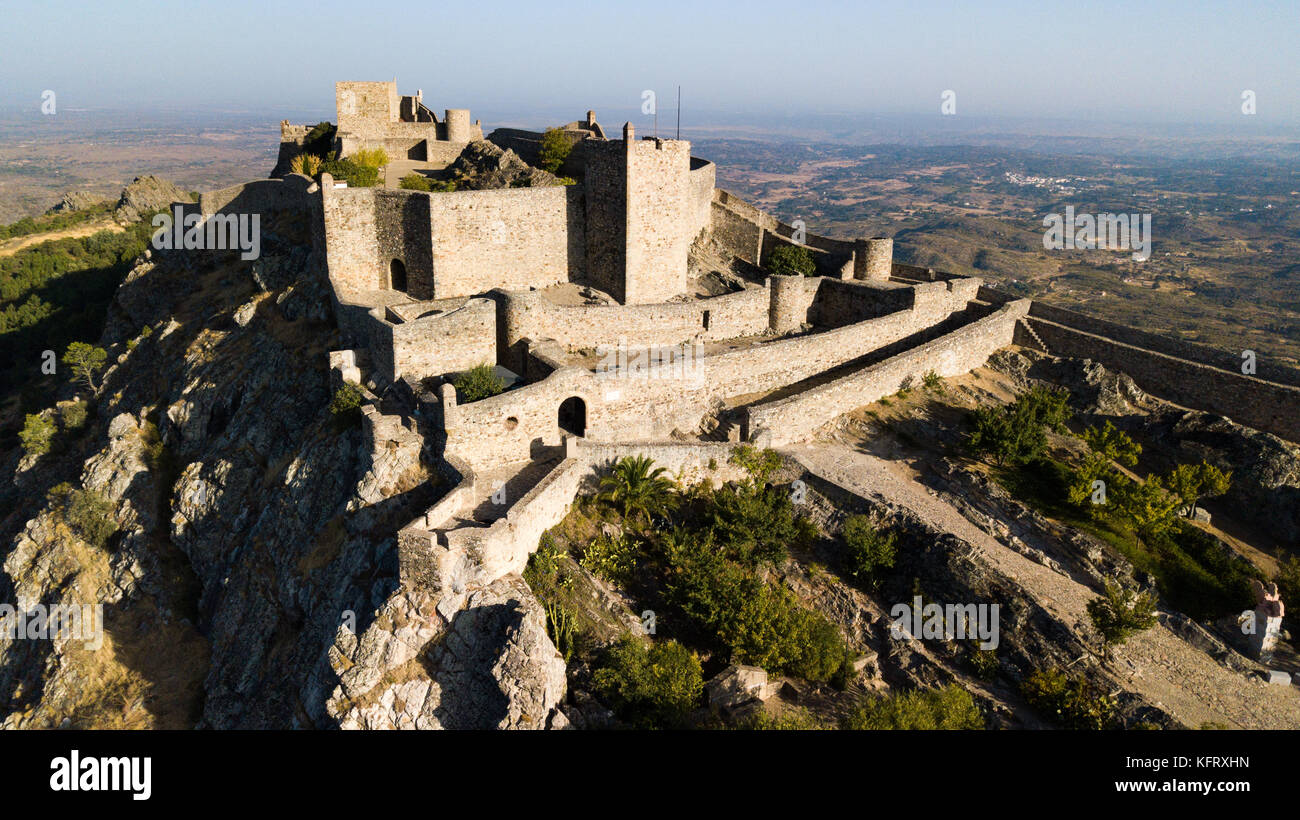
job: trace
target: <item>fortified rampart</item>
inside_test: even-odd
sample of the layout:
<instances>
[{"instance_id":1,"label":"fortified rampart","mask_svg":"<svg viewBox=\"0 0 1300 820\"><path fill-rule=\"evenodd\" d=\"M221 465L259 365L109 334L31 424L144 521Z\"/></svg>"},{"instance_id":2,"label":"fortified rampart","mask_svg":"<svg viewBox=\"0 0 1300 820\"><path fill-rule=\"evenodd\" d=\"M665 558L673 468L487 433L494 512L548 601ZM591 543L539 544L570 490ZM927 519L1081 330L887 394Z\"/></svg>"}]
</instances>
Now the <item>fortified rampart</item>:
<instances>
[{"instance_id":1,"label":"fortified rampart","mask_svg":"<svg viewBox=\"0 0 1300 820\"><path fill-rule=\"evenodd\" d=\"M960 375L982 365L993 352L1012 343L1015 325L1029 311L1028 299L1004 305L991 315L859 371L781 400L760 404L747 409L749 439L763 447L782 446L808 437L820 427L841 415L890 395L911 383L918 384L930 370L943 378Z\"/></svg>"},{"instance_id":2,"label":"fortified rampart","mask_svg":"<svg viewBox=\"0 0 1300 820\"><path fill-rule=\"evenodd\" d=\"M908 309L848 325L695 359L679 373L661 377L636 373L630 368L598 373L578 366L560 367L542 380L471 404L459 405L449 384L442 389L447 449L478 468L528 459L541 447L555 445L560 435L559 408L568 399L578 399L583 410L583 435L596 442L665 436L676 430L693 431L709 408L729 397L764 393L817 375L866 354L929 329L965 307L980 283L971 280L914 287L915 304ZM812 291L816 280L804 280L799 290Z\"/></svg>"},{"instance_id":3,"label":"fortified rampart","mask_svg":"<svg viewBox=\"0 0 1300 820\"><path fill-rule=\"evenodd\" d=\"M1031 308L1029 324L1054 355L1091 359L1129 375L1146 391L1180 405L1226 416L1244 425L1275 434L1294 442L1300 442L1300 387L1272 382L1149 350L1033 316Z\"/></svg>"},{"instance_id":4,"label":"fortified rampart","mask_svg":"<svg viewBox=\"0 0 1300 820\"><path fill-rule=\"evenodd\" d=\"M1146 392L1183 406L1226 416L1237 422L1300 443L1300 372L1257 355L1255 375L1242 374L1240 351L1230 352L1142 331L1034 300L1024 321L1038 338L1026 341L1042 342L1053 355L1090 359L1131 376ZM1003 304L1015 298L991 286L980 287L980 299Z\"/></svg>"}]
</instances>

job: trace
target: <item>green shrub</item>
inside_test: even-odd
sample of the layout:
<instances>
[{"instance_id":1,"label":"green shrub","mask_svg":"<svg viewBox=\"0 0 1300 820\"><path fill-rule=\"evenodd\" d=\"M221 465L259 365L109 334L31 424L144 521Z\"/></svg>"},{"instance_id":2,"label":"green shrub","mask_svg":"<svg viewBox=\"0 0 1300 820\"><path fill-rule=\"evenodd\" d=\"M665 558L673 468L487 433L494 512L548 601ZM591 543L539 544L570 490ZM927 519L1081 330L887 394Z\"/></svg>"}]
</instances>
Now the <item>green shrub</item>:
<instances>
[{"instance_id":1,"label":"green shrub","mask_svg":"<svg viewBox=\"0 0 1300 820\"><path fill-rule=\"evenodd\" d=\"M94 546L102 548L119 528L115 515L115 505L96 490L74 489L65 482L51 489L47 497L61 514L68 527L81 539Z\"/></svg>"},{"instance_id":2,"label":"green shrub","mask_svg":"<svg viewBox=\"0 0 1300 820\"><path fill-rule=\"evenodd\" d=\"M504 391L505 387L505 380L496 373L494 366L485 362L457 375L452 383L457 392L459 401L463 403L469 403L496 395Z\"/></svg>"},{"instance_id":3,"label":"green shrub","mask_svg":"<svg viewBox=\"0 0 1300 820\"><path fill-rule=\"evenodd\" d=\"M995 678L1001 667L994 649L981 649L976 646L972 646L968 653L967 658L972 669L979 678L986 681Z\"/></svg>"},{"instance_id":4,"label":"green shrub","mask_svg":"<svg viewBox=\"0 0 1300 820\"><path fill-rule=\"evenodd\" d=\"M363 392L359 386L351 382L345 382L334 393L328 408L334 419L336 428L342 430L359 423L361 418L361 407L365 397Z\"/></svg>"},{"instance_id":5,"label":"green shrub","mask_svg":"<svg viewBox=\"0 0 1300 820\"><path fill-rule=\"evenodd\" d=\"M1069 678L1057 667L1037 669L1022 682L1021 692L1030 706L1041 712L1063 728L1097 730L1109 728L1113 725L1117 705L1105 692L1083 678Z\"/></svg>"},{"instance_id":6,"label":"green shrub","mask_svg":"<svg viewBox=\"0 0 1300 820\"><path fill-rule=\"evenodd\" d=\"M585 546L580 561L582 567L611 582L621 584L627 581L635 568L635 551L629 538L621 533L614 536L602 534L598 536Z\"/></svg>"},{"instance_id":7,"label":"green shrub","mask_svg":"<svg viewBox=\"0 0 1300 820\"><path fill-rule=\"evenodd\" d=\"M809 547L817 535L816 527L807 516L797 511L788 490L775 486L765 486L752 482L736 487L723 487L713 491L709 515L709 527L715 542L730 559L749 565L765 562L778 565L785 560L788 548L803 549Z\"/></svg>"},{"instance_id":8,"label":"green shrub","mask_svg":"<svg viewBox=\"0 0 1300 820\"><path fill-rule=\"evenodd\" d=\"M320 122L307 133L304 139L302 147L303 153L311 154L322 157L332 152L337 129L331 122Z\"/></svg>"},{"instance_id":9,"label":"green shrub","mask_svg":"<svg viewBox=\"0 0 1300 820\"><path fill-rule=\"evenodd\" d=\"M571 152L573 145L560 128L549 128L543 133L539 153L539 167L552 174L557 173Z\"/></svg>"},{"instance_id":10,"label":"green shrub","mask_svg":"<svg viewBox=\"0 0 1300 820\"><path fill-rule=\"evenodd\" d=\"M88 414L88 406L86 402L78 400L60 406L60 419L61 425L65 431L75 431L83 427L86 422Z\"/></svg>"},{"instance_id":11,"label":"green shrub","mask_svg":"<svg viewBox=\"0 0 1300 820\"><path fill-rule=\"evenodd\" d=\"M924 388L933 390L943 385L943 378L936 373L932 368L924 374L923 379Z\"/></svg>"},{"instance_id":12,"label":"green shrub","mask_svg":"<svg viewBox=\"0 0 1300 820\"><path fill-rule=\"evenodd\" d=\"M562 176L557 178L557 182L561 185L566 186L571 186L576 184L576 180L574 178L566 176Z\"/></svg>"},{"instance_id":13,"label":"green shrub","mask_svg":"<svg viewBox=\"0 0 1300 820\"><path fill-rule=\"evenodd\" d=\"M857 703L842 723L843 728L853 730L954 730L985 729L986 722L969 692L954 684L935 690L915 690L893 694L883 697L869 697Z\"/></svg>"},{"instance_id":14,"label":"green shrub","mask_svg":"<svg viewBox=\"0 0 1300 820\"><path fill-rule=\"evenodd\" d=\"M346 181L349 187L372 187L378 183L378 171L377 167L363 165L350 158L338 159L331 153L323 163L322 171L328 173L336 179L340 179Z\"/></svg>"},{"instance_id":15,"label":"green shrub","mask_svg":"<svg viewBox=\"0 0 1300 820\"><path fill-rule=\"evenodd\" d=\"M427 177L421 174L415 173L411 173L402 177L399 184L400 189L423 191L428 192L433 190L433 182Z\"/></svg>"},{"instance_id":16,"label":"green shrub","mask_svg":"<svg viewBox=\"0 0 1300 820\"><path fill-rule=\"evenodd\" d=\"M592 675L593 689L623 720L642 728L669 728L684 725L691 711L698 703L704 687L700 663L695 655L675 641L656 642L650 649L641 640L626 634L609 652L603 663Z\"/></svg>"},{"instance_id":17,"label":"green shrub","mask_svg":"<svg viewBox=\"0 0 1300 820\"><path fill-rule=\"evenodd\" d=\"M750 444L743 444L735 448L727 461L743 468L754 482L761 484L766 483L781 465L782 461L780 454L774 450L769 448L760 450Z\"/></svg>"},{"instance_id":18,"label":"green shrub","mask_svg":"<svg viewBox=\"0 0 1300 820\"><path fill-rule=\"evenodd\" d=\"M850 654L837 628L817 612L802 608L787 587L769 583L754 570L728 559L707 534L702 538L674 532L665 549L668 562L667 594L669 602L731 649L733 662L757 664L772 673L788 673L816 681L828 681L840 674Z\"/></svg>"},{"instance_id":19,"label":"green shrub","mask_svg":"<svg viewBox=\"0 0 1300 820\"><path fill-rule=\"evenodd\" d=\"M25 423L19 434L20 441L25 453L29 455L42 455L50 451L56 427L54 422L42 414L26 414Z\"/></svg>"},{"instance_id":20,"label":"green shrub","mask_svg":"<svg viewBox=\"0 0 1300 820\"><path fill-rule=\"evenodd\" d=\"M1134 633L1151 628L1157 621L1155 596L1150 593L1127 589L1107 578L1102 596L1089 601L1086 608L1094 627L1108 646L1121 644Z\"/></svg>"},{"instance_id":21,"label":"green shrub","mask_svg":"<svg viewBox=\"0 0 1300 820\"><path fill-rule=\"evenodd\" d=\"M351 158L356 165L367 168L378 169L389 164L389 159L388 155L384 149L375 147L358 150Z\"/></svg>"},{"instance_id":22,"label":"green shrub","mask_svg":"<svg viewBox=\"0 0 1300 820\"><path fill-rule=\"evenodd\" d=\"M973 428L967 439L967 445L976 453L992 455L998 465L1027 463L1041 458L1047 446L1045 430L1063 432L1070 415L1068 408L1069 393L1065 390L1057 390L1036 385L1017 398L1013 404L999 407L980 407L969 416Z\"/></svg>"},{"instance_id":23,"label":"green shrub","mask_svg":"<svg viewBox=\"0 0 1300 820\"><path fill-rule=\"evenodd\" d=\"M775 248L769 256L766 263L766 267L769 272L780 275L796 275L811 276L816 274L816 263L810 250L802 245L786 245L782 244Z\"/></svg>"},{"instance_id":24,"label":"green shrub","mask_svg":"<svg viewBox=\"0 0 1300 820\"><path fill-rule=\"evenodd\" d=\"M879 570L893 568L896 558L896 535L891 532L882 532L874 526L870 518L864 515L853 515L846 520L843 527L843 533L847 546L847 562L848 574L859 582L871 580Z\"/></svg>"}]
</instances>

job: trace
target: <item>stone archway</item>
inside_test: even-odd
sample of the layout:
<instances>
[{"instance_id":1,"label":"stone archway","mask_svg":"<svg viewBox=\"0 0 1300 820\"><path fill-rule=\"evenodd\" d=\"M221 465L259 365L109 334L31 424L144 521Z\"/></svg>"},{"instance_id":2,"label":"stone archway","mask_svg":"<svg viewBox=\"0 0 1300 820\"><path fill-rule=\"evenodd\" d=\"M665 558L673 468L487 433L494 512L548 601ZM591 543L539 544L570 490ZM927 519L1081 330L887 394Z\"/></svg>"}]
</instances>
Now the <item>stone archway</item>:
<instances>
[{"instance_id":1,"label":"stone archway","mask_svg":"<svg viewBox=\"0 0 1300 820\"><path fill-rule=\"evenodd\" d=\"M565 432L581 437L585 436L587 423L587 415L586 404L582 398L574 396L566 399L560 404L558 411L558 426Z\"/></svg>"},{"instance_id":2,"label":"stone archway","mask_svg":"<svg viewBox=\"0 0 1300 820\"><path fill-rule=\"evenodd\" d=\"M407 280L407 273L404 263L400 260L395 258L390 262L389 271L389 287L393 290L407 292L408 287Z\"/></svg>"}]
</instances>

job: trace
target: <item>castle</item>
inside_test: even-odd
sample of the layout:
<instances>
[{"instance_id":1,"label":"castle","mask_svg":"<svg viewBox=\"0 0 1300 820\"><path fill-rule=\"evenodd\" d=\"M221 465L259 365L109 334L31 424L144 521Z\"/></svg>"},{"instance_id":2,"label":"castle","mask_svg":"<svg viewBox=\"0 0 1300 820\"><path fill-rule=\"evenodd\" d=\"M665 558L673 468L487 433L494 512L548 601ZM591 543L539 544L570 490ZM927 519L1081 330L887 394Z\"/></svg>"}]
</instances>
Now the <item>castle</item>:
<instances>
[{"instance_id":1,"label":"castle","mask_svg":"<svg viewBox=\"0 0 1300 820\"><path fill-rule=\"evenodd\" d=\"M682 476L726 478L729 448L742 441L775 448L802 441L839 416L927 378L957 376L983 364L993 352L1012 343L1100 362L1132 374L1147 390L1184 405L1227 414L1250 426L1299 441L1300 374L1281 368L1243 376L1230 354L1137 331L1009 295L974 279L895 262L890 238L831 239L786 224L715 186L715 167L681 139L637 138L631 123L612 141L591 113L560 128L574 147L567 164L575 184L439 192L352 187L323 173L318 181L292 174L201 195L199 212L304 210L312 217L317 249L324 255L339 325L348 346L329 355L335 379L364 385L372 400L365 410L367 430L377 447L393 424L430 431L452 491L398 534L402 584L444 597L522 569L543 531L559 522L584 482L619 456L645 454ZM337 85L339 156L378 146L396 159L442 169L483 136L465 109L447 109L441 121L415 96L398 96L395 83L345 83ZM451 378L480 364L494 365L511 386L496 396L461 402ZM657 371L636 364L642 357L620 356L615 367L598 367L593 352L613 349L691 351L691 367ZM763 266L784 245L806 248L817 266L814 276L770 275ZM524 157L538 146L540 133L503 129L487 139ZM285 124L281 136L290 149L308 128ZM406 408L396 415L379 411L382 404Z\"/></svg>"}]
</instances>

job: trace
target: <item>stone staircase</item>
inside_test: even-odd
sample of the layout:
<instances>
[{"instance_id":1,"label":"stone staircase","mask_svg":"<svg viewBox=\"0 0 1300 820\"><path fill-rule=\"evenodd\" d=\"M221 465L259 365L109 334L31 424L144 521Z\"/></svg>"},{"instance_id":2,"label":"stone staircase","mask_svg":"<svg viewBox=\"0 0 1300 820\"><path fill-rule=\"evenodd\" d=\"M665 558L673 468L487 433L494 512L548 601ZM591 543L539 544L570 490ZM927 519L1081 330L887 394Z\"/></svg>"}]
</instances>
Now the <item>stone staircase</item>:
<instances>
[{"instance_id":1,"label":"stone staircase","mask_svg":"<svg viewBox=\"0 0 1300 820\"><path fill-rule=\"evenodd\" d=\"M1027 319L1020 319L1017 324L1018 329L1023 329L1027 337L1032 341L1032 345L1026 345L1034 348L1044 353L1050 354L1048 347L1041 337L1037 333Z\"/></svg>"}]
</instances>

